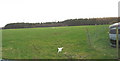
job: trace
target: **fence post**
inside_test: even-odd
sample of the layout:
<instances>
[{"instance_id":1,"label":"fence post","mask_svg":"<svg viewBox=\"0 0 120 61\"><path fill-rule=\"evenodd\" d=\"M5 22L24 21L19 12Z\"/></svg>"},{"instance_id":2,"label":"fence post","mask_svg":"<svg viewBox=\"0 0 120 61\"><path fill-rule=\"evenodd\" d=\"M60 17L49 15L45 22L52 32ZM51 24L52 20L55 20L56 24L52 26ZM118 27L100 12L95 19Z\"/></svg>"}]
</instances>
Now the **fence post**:
<instances>
[{"instance_id":1,"label":"fence post","mask_svg":"<svg viewBox=\"0 0 120 61\"><path fill-rule=\"evenodd\" d=\"M118 28L119 24L117 24L116 27L116 44L117 54L117 58L119 58L119 54L118 56L119 52L119 45L118 34Z\"/></svg>"}]
</instances>

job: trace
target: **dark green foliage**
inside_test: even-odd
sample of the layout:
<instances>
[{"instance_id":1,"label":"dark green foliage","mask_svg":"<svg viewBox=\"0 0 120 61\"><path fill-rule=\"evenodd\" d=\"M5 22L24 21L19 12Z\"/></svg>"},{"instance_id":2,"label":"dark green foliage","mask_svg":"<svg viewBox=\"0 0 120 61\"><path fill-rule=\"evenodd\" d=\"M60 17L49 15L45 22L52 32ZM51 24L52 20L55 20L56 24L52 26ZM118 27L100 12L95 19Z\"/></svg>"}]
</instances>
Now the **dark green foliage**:
<instances>
[{"instance_id":1,"label":"dark green foliage","mask_svg":"<svg viewBox=\"0 0 120 61\"><path fill-rule=\"evenodd\" d=\"M82 19L84 18L74 19L69 19L59 22L60 21L56 22L52 22L40 23L23 23L25 22L21 23L12 23L8 24L3 28L6 29L10 29L23 28L29 28L42 27L52 27L65 26L74 26L87 25L100 25L109 24L113 23L118 22L118 18L116 17L110 17L106 18L91 18L87 19L89 18Z\"/></svg>"}]
</instances>

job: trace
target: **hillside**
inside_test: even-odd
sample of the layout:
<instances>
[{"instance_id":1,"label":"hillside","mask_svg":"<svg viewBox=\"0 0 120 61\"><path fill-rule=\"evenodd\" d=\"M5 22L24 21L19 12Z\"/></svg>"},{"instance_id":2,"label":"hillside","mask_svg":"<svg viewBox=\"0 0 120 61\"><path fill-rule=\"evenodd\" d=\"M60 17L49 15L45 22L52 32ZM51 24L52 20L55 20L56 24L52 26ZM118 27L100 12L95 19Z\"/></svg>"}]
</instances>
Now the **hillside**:
<instances>
[{"instance_id":1,"label":"hillside","mask_svg":"<svg viewBox=\"0 0 120 61\"><path fill-rule=\"evenodd\" d=\"M54 27L67 26L74 26L87 25L102 25L111 24L115 22L118 22L118 18L116 17L107 17L103 18L84 18L72 19L68 19L63 21L53 22L47 22L41 23L43 22L39 23L23 23L25 22L19 23L11 23L4 25L6 26L2 28L5 29L11 29L24 28L30 28L43 27Z\"/></svg>"}]
</instances>

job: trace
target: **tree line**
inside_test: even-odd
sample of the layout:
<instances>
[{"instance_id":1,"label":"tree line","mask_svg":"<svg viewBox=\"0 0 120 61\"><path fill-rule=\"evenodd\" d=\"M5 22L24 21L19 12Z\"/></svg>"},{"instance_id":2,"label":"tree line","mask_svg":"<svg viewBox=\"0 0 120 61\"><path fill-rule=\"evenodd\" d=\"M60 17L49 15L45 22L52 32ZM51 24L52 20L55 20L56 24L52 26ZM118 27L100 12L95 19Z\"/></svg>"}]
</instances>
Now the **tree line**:
<instances>
[{"instance_id":1,"label":"tree line","mask_svg":"<svg viewBox=\"0 0 120 61\"><path fill-rule=\"evenodd\" d=\"M65 26L75 26L88 25L100 25L111 24L116 22L120 22L118 19L118 17L107 17L103 18L84 18L72 19L68 19L63 21L53 22L37 23L23 23L25 22L19 23L10 23L6 25L4 25L6 26L2 28L4 29L10 29L23 28L29 28L42 27L52 27Z\"/></svg>"}]
</instances>

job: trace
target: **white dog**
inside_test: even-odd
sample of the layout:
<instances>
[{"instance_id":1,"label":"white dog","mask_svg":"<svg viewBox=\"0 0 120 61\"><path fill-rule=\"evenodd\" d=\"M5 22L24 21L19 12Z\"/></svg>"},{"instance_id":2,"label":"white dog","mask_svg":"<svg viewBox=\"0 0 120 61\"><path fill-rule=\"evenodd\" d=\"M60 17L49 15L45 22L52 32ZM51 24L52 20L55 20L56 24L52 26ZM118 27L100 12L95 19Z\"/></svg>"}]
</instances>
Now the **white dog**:
<instances>
[{"instance_id":1,"label":"white dog","mask_svg":"<svg viewBox=\"0 0 120 61\"><path fill-rule=\"evenodd\" d=\"M62 51L63 47L59 48L58 49L58 53Z\"/></svg>"}]
</instances>

